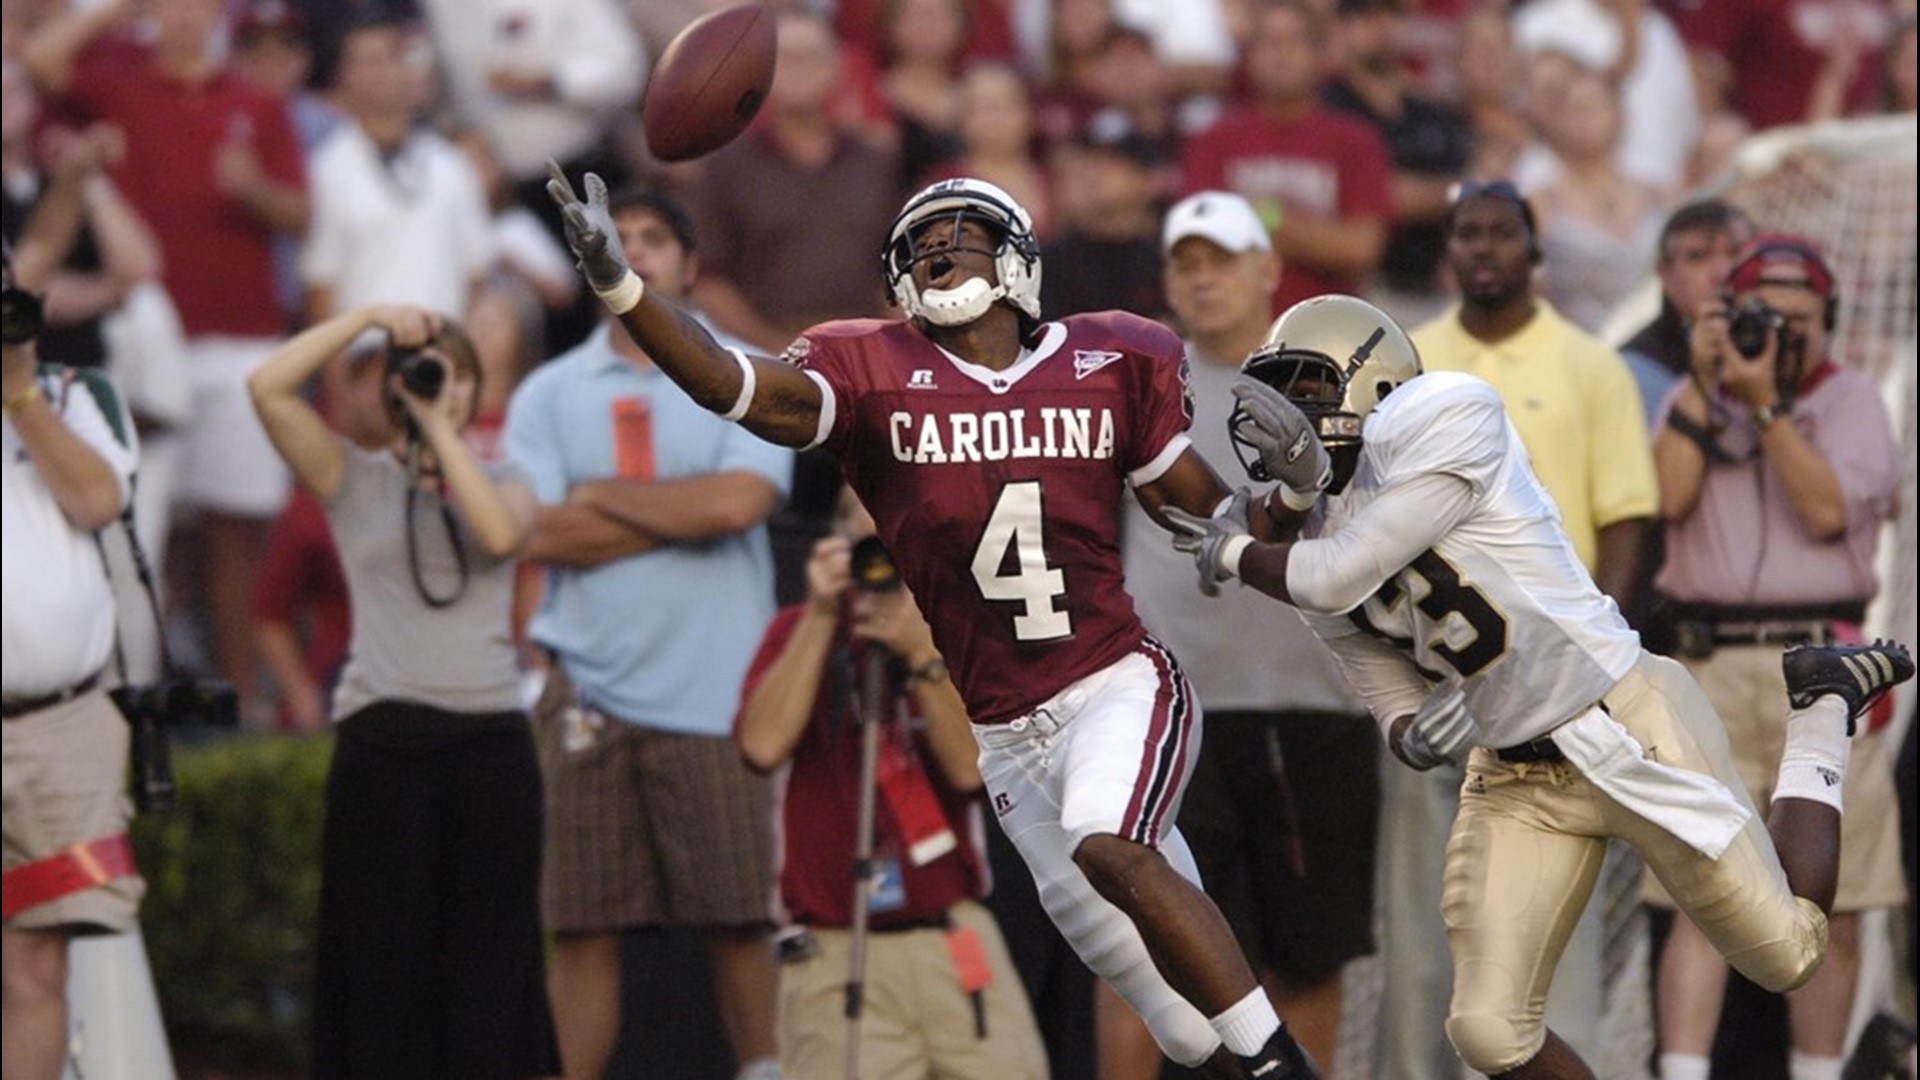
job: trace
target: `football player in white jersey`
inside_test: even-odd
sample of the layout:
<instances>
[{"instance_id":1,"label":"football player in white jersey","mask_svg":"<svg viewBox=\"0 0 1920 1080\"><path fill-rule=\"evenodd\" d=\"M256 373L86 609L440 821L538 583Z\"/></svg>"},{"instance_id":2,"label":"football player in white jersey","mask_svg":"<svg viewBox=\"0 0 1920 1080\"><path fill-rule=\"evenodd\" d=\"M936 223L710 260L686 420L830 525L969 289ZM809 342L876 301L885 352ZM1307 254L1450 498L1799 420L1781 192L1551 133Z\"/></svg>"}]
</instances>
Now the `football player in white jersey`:
<instances>
[{"instance_id":1,"label":"football player in white jersey","mask_svg":"<svg viewBox=\"0 0 1920 1080\"><path fill-rule=\"evenodd\" d=\"M1682 907L1738 971L1777 992L1800 986L1822 959L1837 869L1841 788L1854 721L1876 697L1915 671L1906 648L1895 644L1790 650L1783 659L1792 709L1776 793L1763 821L1746 797L1717 716L1684 667L1648 652L1576 557L1493 388L1475 376L1421 372L1414 346L1389 316L1350 296L1306 300L1281 316L1237 383L1233 433L1254 480L1281 480L1265 510L1299 529L1292 542L1258 543L1245 530L1248 496L1210 520L1181 516L1180 547L1196 555L1204 591L1234 577L1303 611L1368 703L1396 756L1419 770L1466 755L1467 773L1448 851L1443 909L1456 972L1446 1032L1467 1065L1496 1078L1588 1078L1594 1074L1541 1020L1548 988L1563 946L1590 895L1609 838L1631 842Z\"/></svg>"}]
</instances>

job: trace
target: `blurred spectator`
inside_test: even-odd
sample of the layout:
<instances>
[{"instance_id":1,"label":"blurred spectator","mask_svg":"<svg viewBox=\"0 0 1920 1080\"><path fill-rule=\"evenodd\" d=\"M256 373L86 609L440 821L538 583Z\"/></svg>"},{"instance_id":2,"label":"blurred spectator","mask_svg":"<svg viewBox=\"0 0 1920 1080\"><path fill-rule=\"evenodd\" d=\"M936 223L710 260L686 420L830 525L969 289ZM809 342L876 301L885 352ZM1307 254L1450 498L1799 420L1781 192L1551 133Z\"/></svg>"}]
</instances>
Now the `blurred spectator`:
<instances>
[{"instance_id":1,"label":"blurred spectator","mask_svg":"<svg viewBox=\"0 0 1920 1080\"><path fill-rule=\"evenodd\" d=\"M884 46L879 91L890 113L897 138L901 186L909 186L937 162L953 157L960 148L959 129L964 115L962 90L957 73L966 46L968 29L963 0L887 0L883 9Z\"/></svg>"},{"instance_id":2,"label":"blurred spectator","mask_svg":"<svg viewBox=\"0 0 1920 1080\"><path fill-rule=\"evenodd\" d=\"M101 125L81 134L54 128L39 146L57 156L58 167L87 173L81 184L80 219L73 249L44 284L45 325L38 339L38 352L50 361L72 366L99 367L108 360L100 319L118 307L135 284L158 279L162 263L156 238L107 177L95 171L102 162L116 160L124 151L118 130ZM36 126L41 116L38 96L18 62L0 58L0 195L6 240L18 244L26 221L52 178L43 169L36 153Z\"/></svg>"},{"instance_id":3,"label":"blurred spectator","mask_svg":"<svg viewBox=\"0 0 1920 1080\"><path fill-rule=\"evenodd\" d=\"M376 303L402 303L464 318L475 287L492 262L490 217L478 181L465 155L419 121L422 108L410 70L410 29L396 22L373 20L348 28L341 40L332 93L347 119L314 154L312 165L314 214L302 265L309 317L318 322L339 311Z\"/></svg>"},{"instance_id":4,"label":"blurred spectator","mask_svg":"<svg viewBox=\"0 0 1920 1080\"><path fill-rule=\"evenodd\" d=\"M1625 342L1619 350L1635 376L1650 431L1657 431L1657 418L1669 389L1692 369L1689 329L1695 317L1717 298L1738 253L1753 236L1754 224L1741 209L1719 199L1703 199L1682 206L1667 218L1658 240L1656 265L1661 287L1660 313Z\"/></svg>"},{"instance_id":5,"label":"blurred spectator","mask_svg":"<svg viewBox=\"0 0 1920 1080\"><path fill-rule=\"evenodd\" d=\"M1326 17L1303 0L1259 0L1244 65L1254 100L1188 140L1183 164L1184 190L1229 189L1249 199L1270 229L1284 268L1273 306L1277 312L1305 298L1332 292L1358 293L1380 261L1392 215L1392 166L1383 140L1367 123L1324 107L1319 100L1321 64L1332 39Z\"/></svg>"},{"instance_id":6,"label":"blurred spectator","mask_svg":"<svg viewBox=\"0 0 1920 1080\"><path fill-rule=\"evenodd\" d=\"M1539 215L1542 258L1541 291L1568 320L1590 333L1599 334L1616 305L1643 282L1664 211L1660 192L1620 171L1615 154L1621 115L1615 87L1606 75L1578 68L1571 75L1561 106L1549 120L1544 134L1558 164L1554 179L1531 194Z\"/></svg>"},{"instance_id":7,"label":"blurred spectator","mask_svg":"<svg viewBox=\"0 0 1920 1080\"><path fill-rule=\"evenodd\" d=\"M1610 150L1621 173L1664 192L1676 190L1683 183L1688 159L1700 135L1701 121L1691 79L1687 50L1671 21L1646 0L1535 0L1514 14L1514 33L1523 54L1556 49L1574 58L1582 66L1607 76L1618 86L1619 138Z\"/></svg>"},{"instance_id":8,"label":"blurred spectator","mask_svg":"<svg viewBox=\"0 0 1920 1080\"><path fill-rule=\"evenodd\" d=\"M133 809L125 793L130 728L101 683L115 642L115 605L95 532L111 524L129 501L138 454L129 419L107 380L97 373L40 366L34 340L39 330L38 292L68 241L69 227L24 241L19 267L10 242L0 254L4 333L0 337L0 496L5 603L0 605L4 661L0 682L4 767L4 928L0 930L0 1011L5 1015L0 1071L10 1077L54 1078L66 1074L69 1034L69 943L77 936L136 931L143 887L126 834Z\"/></svg>"},{"instance_id":9,"label":"blurred spectator","mask_svg":"<svg viewBox=\"0 0 1920 1080\"><path fill-rule=\"evenodd\" d=\"M1467 372L1485 379L1498 390L1539 479L1561 512L1563 529L1594 582L1624 608L1631 608L1645 536L1658 502L1645 424L1631 373L1611 349L1576 327L1535 294L1533 276L1542 254L1534 211L1510 183L1466 184L1447 219L1447 264L1462 293L1458 307L1411 335L1427 370ZM1386 909L1385 994L1381 1073L1396 1080L1435 1076L1456 1067L1444 1037L1449 977L1441 915L1443 842L1457 810L1462 770L1443 766L1425 773L1387 770L1381 848L1384 888L1398 899ZM1569 940L1546 1005L1548 1025L1584 1057L1594 1056L1602 1007L1602 905L1590 905Z\"/></svg>"},{"instance_id":10,"label":"blurred spectator","mask_svg":"<svg viewBox=\"0 0 1920 1080\"><path fill-rule=\"evenodd\" d=\"M1920 76L1917 72L1917 33L1915 16L1909 12L1896 23L1883 56L1883 88L1881 98L1881 111L1889 113L1914 113L1920 98Z\"/></svg>"},{"instance_id":11,"label":"blurred spectator","mask_svg":"<svg viewBox=\"0 0 1920 1080\"><path fill-rule=\"evenodd\" d=\"M702 273L691 295L718 326L765 352L777 354L802 330L826 319L879 315L886 309L872 269L899 202L899 173L894 157L837 124L828 112L839 72L838 46L829 23L817 15L792 10L779 16L777 68L759 126L706 160L699 185L688 195L702 241Z\"/></svg>"},{"instance_id":12,"label":"blurred spectator","mask_svg":"<svg viewBox=\"0 0 1920 1080\"><path fill-rule=\"evenodd\" d=\"M1220 0L1196 0L1175 4L1146 0L1020 0L1011 0L1012 18L1021 52L1031 70L1059 77L1062 60L1070 62L1077 42L1091 43L1096 38L1088 32L1103 19L1095 8L1104 9L1104 20L1137 33L1168 72L1168 90L1177 96L1199 93L1217 93L1225 88L1236 56L1227 14Z\"/></svg>"},{"instance_id":13,"label":"blurred spectator","mask_svg":"<svg viewBox=\"0 0 1920 1080\"><path fill-rule=\"evenodd\" d=\"M1770 802L1785 731L1775 704L1784 687L1780 647L1856 640L1866 605L1876 593L1874 551L1881 523L1893 513L1899 487L1900 451L1878 389L1870 376L1839 365L1828 349L1838 295L1832 269L1809 240L1763 234L1745 249L1726 279L1729 301L1710 300L1696 313L1691 332L1691 374L1668 393L1656 442L1667 557L1656 584L1673 602L1678 652L1725 723L1737 766L1757 807ZM1890 763L1893 749L1882 734L1891 706L1884 702L1851 745L1844 790L1848 811L1841 819L1840 862L1824 963L1788 999L1793 1080L1838 1080L1861 960L1860 914L1905 901ZM1687 920L1676 919L1659 963L1661 1080L1706 1080L1727 969L1711 943ZM1728 317L1738 306L1759 302L1778 320L1743 351ZM1665 891L1649 877L1648 899L1668 907Z\"/></svg>"},{"instance_id":14,"label":"blurred spectator","mask_svg":"<svg viewBox=\"0 0 1920 1080\"><path fill-rule=\"evenodd\" d=\"M1755 130L1860 111L1871 104L1879 82L1879 68L1870 60L1887 41L1892 17L1888 0L1700 0L1684 18L1681 29L1692 51L1695 75L1708 102L1736 111Z\"/></svg>"},{"instance_id":15,"label":"blurred spectator","mask_svg":"<svg viewBox=\"0 0 1920 1080\"><path fill-rule=\"evenodd\" d=\"M347 656L351 633L351 611L346 580L324 506L310 490L297 488L273 528L253 600L254 633L262 658L280 693L278 720L281 731L310 732L322 729L328 720L330 695ZM369 342L333 360L323 367L321 401L330 426L361 450L376 454L389 445L395 435L384 404L387 395L383 349Z\"/></svg>"},{"instance_id":16,"label":"blurred spectator","mask_svg":"<svg viewBox=\"0 0 1920 1080\"><path fill-rule=\"evenodd\" d=\"M498 157L520 203L532 211L557 239L562 233L558 214L544 190L550 158L573 170L592 170L616 184L629 173L610 136L616 120L631 113L646 83L650 63L619 0L422 0L450 108L461 120L482 130ZM568 310L550 312L545 330L549 347L570 348L593 328L597 316L590 297L583 296Z\"/></svg>"},{"instance_id":17,"label":"blurred spectator","mask_svg":"<svg viewBox=\"0 0 1920 1080\"><path fill-rule=\"evenodd\" d=\"M494 258L487 279L492 286L505 287L502 278L510 279L545 308L569 307L579 292L579 276L565 247L549 233L533 213L514 201L497 155L484 134L474 127L456 128L448 137L464 153L478 183L490 214L490 249Z\"/></svg>"},{"instance_id":18,"label":"blurred spectator","mask_svg":"<svg viewBox=\"0 0 1920 1080\"><path fill-rule=\"evenodd\" d=\"M1110 0L1044 0L1045 8L1036 20L1033 7L1024 8L1015 21L1020 38L1023 62L1036 83L1048 95L1067 93L1082 83L1084 70L1106 43L1117 23Z\"/></svg>"},{"instance_id":19,"label":"blurred spectator","mask_svg":"<svg viewBox=\"0 0 1920 1080\"><path fill-rule=\"evenodd\" d=\"M424 0L423 5L445 75L451 106L464 119L485 132L511 180L520 187L520 202L544 216L552 204L543 192L548 158L560 162L569 172L589 168L614 176L605 139L615 115L639 101L649 68L636 32L615 0Z\"/></svg>"},{"instance_id":20,"label":"blurred spectator","mask_svg":"<svg viewBox=\"0 0 1920 1080\"><path fill-rule=\"evenodd\" d=\"M859 1076L965 1076L985 1080L1046 1076L1047 1065L1031 1009L997 925L979 901L987 891L978 753L964 706L920 612L886 556L856 563L855 544L876 543L873 521L848 488L842 490L833 536L817 542L807 570L809 598L774 615L743 684L734 737L750 766L767 773L788 765L782 799L781 897L800 934L781 968L782 1064L793 1078L836 1076L849 1062L846 1010L852 935L863 934L863 1007L857 1028ZM868 797L874 806L871 879L855 879L859 809ZM861 929L854 930L853 892L861 886L873 889ZM875 775L862 775L863 740L872 736L877 746ZM878 681L868 681L872 664L886 669Z\"/></svg>"},{"instance_id":21,"label":"blurred spectator","mask_svg":"<svg viewBox=\"0 0 1920 1080\"><path fill-rule=\"evenodd\" d=\"M1157 318L1167 310L1160 271L1159 225L1164 161L1154 143L1111 125L1097 124L1059 154L1061 231L1043 243L1042 257L1047 270L1041 296L1044 319L1053 320L1069 315L1117 308Z\"/></svg>"},{"instance_id":22,"label":"blurred spectator","mask_svg":"<svg viewBox=\"0 0 1920 1080\"><path fill-rule=\"evenodd\" d=\"M1498 7L1478 6L1461 20L1459 61L1462 105L1472 131L1474 148L1470 175L1480 177L1513 176L1520 154L1532 138L1532 128L1518 105L1523 95L1523 67L1512 42L1510 29L1505 13Z\"/></svg>"},{"instance_id":23,"label":"blurred spectator","mask_svg":"<svg viewBox=\"0 0 1920 1080\"><path fill-rule=\"evenodd\" d=\"M1467 171L1472 148L1472 133L1461 113L1409 91L1407 59L1403 44L1408 22L1402 0L1341 0L1339 30L1343 70L1324 90L1326 104L1372 123L1384 140L1393 163L1392 190L1394 227L1388 236L1373 294L1375 301L1402 325L1417 325L1435 317L1443 306L1438 271L1445 245L1443 226L1451 185Z\"/></svg>"},{"instance_id":24,"label":"blurred spectator","mask_svg":"<svg viewBox=\"0 0 1920 1080\"><path fill-rule=\"evenodd\" d=\"M1364 706L1352 697L1331 655L1292 611L1279 616L1253 591L1229 590L1210 600L1194 590L1192 559L1170 548L1136 502L1129 510L1123 542L1126 572L1142 618L1159 640L1191 659L1185 667L1206 714L1207 734L1179 820L1206 885L1228 918L1276 1008L1304 1046L1332 1076L1345 964L1372 951L1374 853L1379 802L1379 738ZM1189 432L1201 454L1236 481L1242 476L1227 426L1236 401L1229 389L1243 362L1267 336L1273 283L1280 270L1263 224L1243 198L1223 192L1202 192L1180 202L1167 214L1163 235L1167 295L1187 342L1194 416Z\"/></svg>"},{"instance_id":25,"label":"blurred spectator","mask_svg":"<svg viewBox=\"0 0 1920 1080\"><path fill-rule=\"evenodd\" d=\"M338 315L285 342L248 379L254 406L300 484L325 504L353 602L353 638L332 707L338 735L328 775L315 955L312 1076L323 1078L382 1076L548 1076L560 1067L546 994L536 891L541 860L541 780L507 636L515 556L531 533L535 503L525 479L505 466L480 464L461 439L477 391L478 361L459 326L425 309L382 305ZM431 398L402 389L402 378L382 371L395 421L387 446L370 452L334 432L302 397L303 384L367 331L385 332L386 350L406 350L441 369L442 384Z\"/></svg>"},{"instance_id":26,"label":"blurred spectator","mask_svg":"<svg viewBox=\"0 0 1920 1080\"><path fill-rule=\"evenodd\" d=\"M160 240L166 284L188 338L193 395L192 414L182 428L181 498L202 513L204 611L210 620L213 658L241 695L243 715L253 716L256 683L248 625L253 584L271 522L287 495L287 477L247 399L243 381L278 341L287 321L274 290L272 242L275 235L302 233L309 210L300 148L283 103L236 78L216 60L222 13L219 0L150 0L151 42L108 32L128 21L132 7L120 1L66 14L38 28L26 49L27 70L42 88L61 95L80 117L117 124L126 134L127 154L115 178Z\"/></svg>"},{"instance_id":27,"label":"blurred spectator","mask_svg":"<svg viewBox=\"0 0 1920 1080\"><path fill-rule=\"evenodd\" d=\"M837 0L831 5L836 32L848 49L876 67L884 66L888 47L886 39L889 10L902 6L895 0ZM1014 45L1009 12L1014 0L961 0L960 9L966 30L962 44L961 58L967 61L991 60L1008 61L1013 59Z\"/></svg>"},{"instance_id":28,"label":"blurred spectator","mask_svg":"<svg viewBox=\"0 0 1920 1080\"><path fill-rule=\"evenodd\" d=\"M1033 105L1030 90L1015 68L999 62L979 62L970 67L961 80L960 153L913 181L916 189L946 178L965 176L986 180L1011 194L1032 215L1036 236L1051 236L1054 224L1054 201L1048 174L1032 157L1035 130Z\"/></svg>"},{"instance_id":29,"label":"blurred spectator","mask_svg":"<svg viewBox=\"0 0 1920 1080\"><path fill-rule=\"evenodd\" d=\"M331 82L328 70L348 29L370 18L392 19L408 25L420 25L423 19L422 4L417 0L286 0L299 19L315 60L314 85L324 85ZM253 0L229 0L229 3L248 4Z\"/></svg>"},{"instance_id":30,"label":"blurred spectator","mask_svg":"<svg viewBox=\"0 0 1920 1080\"><path fill-rule=\"evenodd\" d=\"M774 875L769 784L748 770L729 738L740 685L759 635L773 614L773 566L763 523L788 488L792 455L707 412L678 389L609 317L585 344L545 365L523 384L510 405L506 436L509 458L531 476L542 507L528 557L548 565L547 592L529 633L552 660L535 716L548 795L548 849L542 892L547 928L554 936L552 986L568 1077L601 1078L616 1044L621 1000L620 931L634 926L683 926L697 929L712 955L719 1014L743 1080L776 1078L776 974L770 940ZM612 215L626 259L651 290L684 302L696 270L694 232L680 206L656 192L628 191L613 199Z\"/></svg>"},{"instance_id":31,"label":"blurred spectator","mask_svg":"<svg viewBox=\"0 0 1920 1080\"><path fill-rule=\"evenodd\" d=\"M1039 125L1045 138L1054 143L1069 140L1097 124L1119 125L1156 142L1169 157L1177 154L1182 133L1174 111L1169 71L1154 52L1151 41L1143 32L1123 25L1113 25L1079 69L1075 83L1055 90L1043 98Z\"/></svg>"},{"instance_id":32,"label":"blurred spectator","mask_svg":"<svg viewBox=\"0 0 1920 1080\"><path fill-rule=\"evenodd\" d=\"M315 72L315 57L305 18L289 0L252 0L238 20L232 32L232 66L236 77L285 102L303 147L310 151L321 144L342 118L329 100L306 89Z\"/></svg>"}]
</instances>

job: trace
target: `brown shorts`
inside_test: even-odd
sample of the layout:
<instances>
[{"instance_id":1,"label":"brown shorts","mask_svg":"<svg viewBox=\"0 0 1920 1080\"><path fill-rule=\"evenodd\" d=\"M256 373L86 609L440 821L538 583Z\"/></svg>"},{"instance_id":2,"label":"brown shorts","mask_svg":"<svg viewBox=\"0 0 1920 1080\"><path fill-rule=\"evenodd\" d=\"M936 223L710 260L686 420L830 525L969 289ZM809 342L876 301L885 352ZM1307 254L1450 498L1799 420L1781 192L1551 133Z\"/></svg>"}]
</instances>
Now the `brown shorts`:
<instances>
[{"instance_id":1,"label":"brown shorts","mask_svg":"<svg viewBox=\"0 0 1920 1080\"><path fill-rule=\"evenodd\" d=\"M1840 865L1833 910L1844 913L1901 905L1906 898L1900 854L1899 820L1890 761L1894 749L1881 731L1853 738L1844 786ZM1735 764L1753 802L1763 819L1770 804L1784 742L1787 701L1780 646L1724 646L1705 659L1684 661L1725 725ZM1643 892L1649 902L1667 908L1673 904L1651 875Z\"/></svg>"},{"instance_id":2,"label":"brown shorts","mask_svg":"<svg viewBox=\"0 0 1920 1080\"><path fill-rule=\"evenodd\" d=\"M96 691L45 709L4 721L3 805L4 867L8 871L80 843L126 833L133 813L125 788L129 733L125 720L104 691ZM5 924L10 931L64 928L81 932L125 932L135 929L144 882L137 874L23 910Z\"/></svg>"},{"instance_id":3,"label":"brown shorts","mask_svg":"<svg viewBox=\"0 0 1920 1080\"><path fill-rule=\"evenodd\" d=\"M606 932L644 925L743 927L772 924L775 894L770 781L747 769L731 739L662 732L641 727L578 704L566 675L555 665L534 715L547 807L541 897L546 929L557 934Z\"/></svg>"}]
</instances>

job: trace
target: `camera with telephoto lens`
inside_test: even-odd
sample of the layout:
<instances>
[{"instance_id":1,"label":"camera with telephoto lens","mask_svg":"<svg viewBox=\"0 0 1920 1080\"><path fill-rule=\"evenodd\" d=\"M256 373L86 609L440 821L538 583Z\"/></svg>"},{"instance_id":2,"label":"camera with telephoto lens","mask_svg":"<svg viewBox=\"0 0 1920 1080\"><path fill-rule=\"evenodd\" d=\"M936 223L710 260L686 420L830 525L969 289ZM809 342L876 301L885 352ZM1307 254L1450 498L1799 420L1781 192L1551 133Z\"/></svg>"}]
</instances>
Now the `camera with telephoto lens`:
<instances>
[{"instance_id":1,"label":"camera with telephoto lens","mask_svg":"<svg viewBox=\"0 0 1920 1080\"><path fill-rule=\"evenodd\" d=\"M1748 359L1754 359L1764 354L1770 341L1776 342L1776 355L1784 352L1786 321L1784 316L1757 297L1750 296L1742 299L1729 301L1728 338L1735 350Z\"/></svg>"},{"instance_id":2,"label":"camera with telephoto lens","mask_svg":"<svg viewBox=\"0 0 1920 1080\"><path fill-rule=\"evenodd\" d=\"M447 375L447 365L439 357L430 355L423 349L389 348L386 355L387 372L389 376L398 375L402 384L409 393L426 401L436 400L444 387Z\"/></svg>"},{"instance_id":3,"label":"camera with telephoto lens","mask_svg":"<svg viewBox=\"0 0 1920 1080\"><path fill-rule=\"evenodd\" d=\"M877 536L869 536L853 544L850 554L850 571L854 587L864 592L887 592L901 587L901 579L898 566Z\"/></svg>"},{"instance_id":4,"label":"camera with telephoto lens","mask_svg":"<svg viewBox=\"0 0 1920 1080\"><path fill-rule=\"evenodd\" d=\"M173 803L174 787L170 764L170 730L186 726L238 726L237 694L230 684L215 680L172 678L153 685L115 687L109 694L131 728L129 755L132 778L132 793L137 809L142 813L168 809Z\"/></svg>"}]
</instances>

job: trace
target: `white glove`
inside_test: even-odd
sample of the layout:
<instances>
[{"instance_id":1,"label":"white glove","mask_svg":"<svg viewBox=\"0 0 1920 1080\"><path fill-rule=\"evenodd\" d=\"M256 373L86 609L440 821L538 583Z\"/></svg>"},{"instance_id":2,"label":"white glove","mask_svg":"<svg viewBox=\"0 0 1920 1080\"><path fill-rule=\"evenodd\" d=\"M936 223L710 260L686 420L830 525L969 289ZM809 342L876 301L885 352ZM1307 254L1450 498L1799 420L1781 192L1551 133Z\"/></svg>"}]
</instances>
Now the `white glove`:
<instances>
[{"instance_id":1,"label":"white glove","mask_svg":"<svg viewBox=\"0 0 1920 1080\"><path fill-rule=\"evenodd\" d=\"M1248 530L1248 517L1251 501L1250 489L1238 489L1213 517L1202 518L1172 506L1164 507L1163 514L1174 530L1173 543L1177 550L1194 556L1199 574L1199 589L1208 597L1218 596L1219 583L1234 578L1239 554L1252 540Z\"/></svg>"},{"instance_id":2,"label":"white glove","mask_svg":"<svg viewBox=\"0 0 1920 1080\"><path fill-rule=\"evenodd\" d=\"M1401 736L1399 749L1401 758L1414 768L1423 771L1445 764L1458 764L1479 740L1480 733L1467 709L1459 686L1445 686L1430 693Z\"/></svg>"},{"instance_id":3,"label":"white glove","mask_svg":"<svg viewBox=\"0 0 1920 1080\"><path fill-rule=\"evenodd\" d=\"M1331 461L1311 422L1301 410L1283 394L1253 376L1241 375L1232 383L1232 392L1240 404L1243 422L1233 432L1256 450L1267 477L1284 485L1287 504L1295 510L1308 509L1331 480Z\"/></svg>"}]
</instances>

